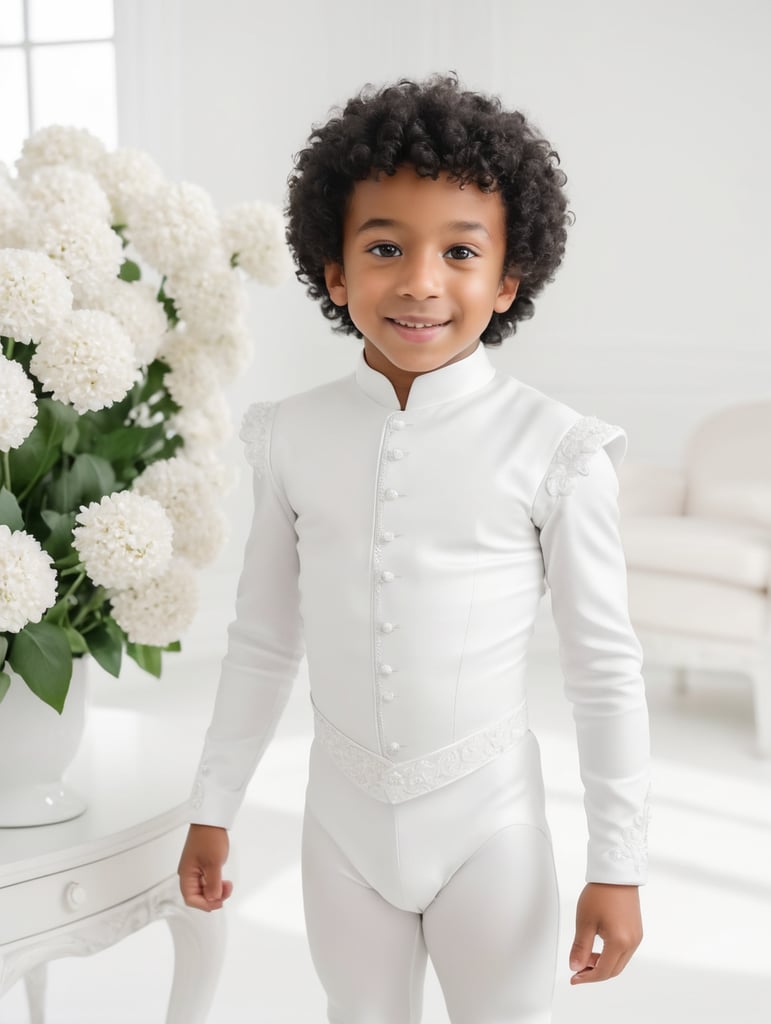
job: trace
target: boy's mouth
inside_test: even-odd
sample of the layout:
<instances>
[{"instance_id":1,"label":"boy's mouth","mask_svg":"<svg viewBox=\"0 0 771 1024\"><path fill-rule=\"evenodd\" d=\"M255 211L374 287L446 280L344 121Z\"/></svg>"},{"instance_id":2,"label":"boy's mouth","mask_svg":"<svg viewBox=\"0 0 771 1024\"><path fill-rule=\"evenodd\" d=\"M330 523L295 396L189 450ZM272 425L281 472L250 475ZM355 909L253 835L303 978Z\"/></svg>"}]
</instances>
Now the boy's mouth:
<instances>
[{"instance_id":1,"label":"boy's mouth","mask_svg":"<svg viewBox=\"0 0 771 1024\"><path fill-rule=\"evenodd\" d=\"M427 321L402 320L394 318L388 318L394 323L400 326L413 329L424 329L443 326L450 322L448 321L441 322Z\"/></svg>"},{"instance_id":2,"label":"boy's mouth","mask_svg":"<svg viewBox=\"0 0 771 1024\"><path fill-rule=\"evenodd\" d=\"M401 338L410 342L427 342L433 340L450 321L413 320L409 319L386 318L392 325Z\"/></svg>"}]
</instances>

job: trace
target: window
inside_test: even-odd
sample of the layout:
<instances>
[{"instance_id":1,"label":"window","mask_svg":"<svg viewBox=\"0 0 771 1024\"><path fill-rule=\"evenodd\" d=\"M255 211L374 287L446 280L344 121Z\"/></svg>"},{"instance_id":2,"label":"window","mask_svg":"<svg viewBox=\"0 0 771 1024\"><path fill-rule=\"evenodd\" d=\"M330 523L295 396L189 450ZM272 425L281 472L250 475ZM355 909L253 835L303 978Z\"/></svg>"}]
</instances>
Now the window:
<instances>
[{"instance_id":1,"label":"window","mask_svg":"<svg viewBox=\"0 0 771 1024\"><path fill-rule=\"evenodd\" d=\"M117 114L113 0L0 0L0 161L11 166L20 154L23 141L30 134L44 125L55 123L88 129L112 149L117 145Z\"/></svg>"}]
</instances>

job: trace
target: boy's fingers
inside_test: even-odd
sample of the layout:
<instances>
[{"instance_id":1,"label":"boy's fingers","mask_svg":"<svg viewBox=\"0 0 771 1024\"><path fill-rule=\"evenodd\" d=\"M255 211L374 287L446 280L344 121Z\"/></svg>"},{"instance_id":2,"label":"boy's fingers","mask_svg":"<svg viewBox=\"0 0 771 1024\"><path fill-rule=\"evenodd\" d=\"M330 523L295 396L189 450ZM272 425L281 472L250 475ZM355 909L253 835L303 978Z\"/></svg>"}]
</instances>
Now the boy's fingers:
<instances>
[{"instance_id":1,"label":"boy's fingers","mask_svg":"<svg viewBox=\"0 0 771 1024\"><path fill-rule=\"evenodd\" d=\"M571 982L576 984L602 981L607 980L618 975L631 957L633 951L625 943L606 941L601 954L595 954L596 959L594 969L581 976L572 978Z\"/></svg>"},{"instance_id":2,"label":"boy's fingers","mask_svg":"<svg viewBox=\"0 0 771 1024\"><path fill-rule=\"evenodd\" d=\"M202 888L204 897L210 901L215 901L223 899L223 885L220 866L215 865L209 865L203 872L203 883Z\"/></svg>"},{"instance_id":3,"label":"boy's fingers","mask_svg":"<svg viewBox=\"0 0 771 1024\"><path fill-rule=\"evenodd\" d=\"M579 971L583 969L591 964L592 950L595 935L595 931L594 927L578 927L576 932L573 944L571 948L569 959L569 965L572 970Z\"/></svg>"}]
</instances>

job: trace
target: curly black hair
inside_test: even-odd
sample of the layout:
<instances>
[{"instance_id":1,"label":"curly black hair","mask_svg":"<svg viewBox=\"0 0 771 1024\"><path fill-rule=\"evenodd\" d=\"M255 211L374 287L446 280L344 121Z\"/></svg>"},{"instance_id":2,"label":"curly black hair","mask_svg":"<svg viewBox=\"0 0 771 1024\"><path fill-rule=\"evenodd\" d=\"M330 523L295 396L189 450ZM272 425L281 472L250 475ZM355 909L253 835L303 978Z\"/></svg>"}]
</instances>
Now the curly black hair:
<instances>
[{"instance_id":1,"label":"curly black hair","mask_svg":"<svg viewBox=\"0 0 771 1024\"><path fill-rule=\"evenodd\" d=\"M567 210L566 175L559 167L559 156L519 111L505 111L499 98L461 89L456 72L445 75L433 75L421 82L404 79L376 90L368 84L323 126L314 126L306 148L296 155L285 210L288 220L286 237L298 268L296 274L311 298L319 300L325 318L339 321L333 330L362 337L345 306L335 306L328 293L324 275L325 263L342 262L344 213L355 183L381 171L393 176L400 165L411 164L419 176L437 179L442 171L461 185L473 182L486 192L500 190L506 211L507 241L503 272L522 278L514 301L507 313L494 312L480 339L487 345L499 345L504 337L515 333L517 321L531 318L535 312L533 298L553 279L564 255L567 224L572 224L575 216Z\"/></svg>"}]
</instances>

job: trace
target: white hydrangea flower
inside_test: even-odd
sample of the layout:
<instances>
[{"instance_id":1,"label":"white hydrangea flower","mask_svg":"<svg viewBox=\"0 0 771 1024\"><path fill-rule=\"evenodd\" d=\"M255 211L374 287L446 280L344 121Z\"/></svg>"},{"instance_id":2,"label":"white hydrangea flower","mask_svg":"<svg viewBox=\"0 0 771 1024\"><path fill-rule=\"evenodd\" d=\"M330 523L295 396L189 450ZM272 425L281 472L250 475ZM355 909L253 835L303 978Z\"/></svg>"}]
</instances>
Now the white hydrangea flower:
<instances>
[{"instance_id":1,"label":"white hydrangea flower","mask_svg":"<svg viewBox=\"0 0 771 1024\"><path fill-rule=\"evenodd\" d=\"M168 424L171 429L182 437L185 443L185 449L216 446L223 443L233 435L233 424L229 405L222 391L214 391L199 405L187 406L170 418Z\"/></svg>"},{"instance_id":2,"label":"white hydrangea flower","mask_svg":"<svg viewBox=\"0 0 771 1024\"><path fill-rule=\"evenodd\" d=\"M88 305L91 299L99 294L117 276L123 261L123 248L121 239L108 224L81 210L59 206L43 213L39 211L31 215L28 234L30 248L42 251L62 269L71 282L74 296L81 305Z\"/></svg>"},{"instance_id":3,"label":"white hydrangea flower","mask_svg":"<svg viewBox=\"0 0 771 1024\"><path fill-rule=\"evenodd\" d=\"M30 622L39 623L44 612L56 602L57 577L52 565L52 559L41 547L36 539L23 531L12 532L6 525L0 525L0 632L18 633Z\"/></svg>"},{"instance_id":4,"label":"white hydrangea flower","mask_svg":"<svg viewBox=\"0 0 771 1024\"><path fill-rule=\"evenodd\" d=\"M115 278L90 302L90 307L112 314L121 324L133 342L138 366L147 366L156 358L164 338L167 326L166 314L156 297L156 290L147 283L139 281L131 283Z\"/></svg>"},{"instance_id":5,"label":"white hydrangea flower","mask_svg":"<svg viewBox=\"0 0 771 1024\"><path fill-rule=\"evenodd\" d=\"M177 184L165 184L149 193L133 197L128 206L128 234L142 257L168 275L205 262L219 241L219 218L210 196L203 188L185 182Z\"/></svg>"},{"instance_id":6,"label":"white hydrangea flower","mask_svg":"<svg viewBox=\"0 0 771 1024\"><path fill-rule=\"evenodd\" d=\"M237 256L237 263L250 277L264 284L277 285L289 279L292 269L292 262L285 239L285 226L282 213L275 205L258 201L238 205L226 211L222 217L222 239L228 256Z\"/></svg>"},{"instance_id":7,"label":"white hydrangea flower","mask_svg":"<svg viewBox=\"0 0 771 1024\"><path fill-rule=\"evenodd\" d=\"M37 416L37 405L32 382L25 372L22 366L0 354L0 452L6 452L21 445L34 428Z\"/></svg>"},{"instance_id":8,"label":"white hydrangea flower","mask_svg":"<svg viewBox=\"0 0 771 1024\"><path fill-rule=\"evenodd\" d=\"M67 164L47 166L38 168L25 179L20 179L18 190L31 212L45 215L58 206L65 206L98 219L109 225L111 218L111 212L109 200L94 175Z\"/></svg>"},{"instance_id":9,"label":"white hydrangea flower","mask_svg":"<svg viewBox=\"0 0 771 1024\"><path fill-rule=\"evenodd\" d=\"M0 335L14 338L17 342L26 343L38 338L42 332L55 328L72 311L73 295L71 285L64 273L44 254L25 250L9 248L0 250Z\"/></svg>"},{"instance_id":10,"label":"white hydrangea flower","mask_svg":"<svg viewBox=\"0 0 771 1024\"><path fill-rule=\"evenodd\" d=\"M166 510L174 526L174 554L188 559L196 568L208 565L216 558L224 542L227 524L217 502L217 492L203 470L188 460L176 456L170 459L157 461L149 466L133 481L132 491L155 498Z\"/></svg>"},{"instance_id":11,"label":"white hydrangea flower","mask_svg":"<svg viewBox=\"0 0 771 1024\"><path fill-rule=\"evenodd\" d=\"M145 586L166 571L172 557L173 541L173 526L163 507L152 498L132 491L121 491L105 496L98 502L91 502L88 507L82 506L76 518L78 524L73 531L73 545L78 552L88 575L96 585L108 588L124 589Z\"/></svg>"},{"instance_id":12,"label":"white hydrangea flower","mask_svg":"<svg viewBox=\"0 0 771 1024\"><path fill-rule=\"evenodd\" d=\"M166 183L164 175L157 163L145 152L127 146L104 154L96 164L94 171L111 204L113 224L126 224L128 220L128 208L132 202L143 196L147 196Z\"/></svg>"},{"instance_id":13,"label":"white hydrangea flower","mask_svg":"<svg viewBox=\"0 0 771 1024\"><path fill-rule=\"evenodd\" d=\"M130 338L117 319L105 312L94 310L76 310L68 315L55 331L41 335L30 364L31 371L40 381L46 391L51 392L57 400L73 405L80 414L101 409L123 398L138 378L135 352Z\"/></svg>"},{"instance_id":14,"label":"white hydrangea flower","mask_svg":"<svg viewBox=\"0 0 771 1024\"><path fill-rule=\"evenodd\" d=\"M14 188L14 184L4 164L0 163L0 248L12 247L17 248L22 248L25 242L28 216L26 206Z\"/></svg>"},{"instance_id":15,"label":"white hydrangea flower","mask_svg":"<svg viewBox=\"0 0 771 1024\"><path fill-rule=\"evenodd\" d=\"M164 573L144 588L129 588L109 593L113 618L126 633L130 642L163 647L178 640L194 621L199 602L198 583L195 572L183 559L175 558Z\"/></svg>"},{"instance_id":16,"label":"white hydrangea flower","mask_svg":"<svg viewBox=\"0 0 771 1024\"><path fill-rule=\"evenodd\" d=\"M129 411L127 417L131 425L135 425L141 428L148 428L156 425L165 422L164 414L145 401L140 403Z\"/></svg>"},{"instance_id":17,"label":"white hydrangea flower","mask_svg":"<svg viewBox=\"0 0 771 1024\"><path fill-rule=\"evenodd\" d=\"M160 357L171 369L164 377L165 386L176 403L183 407L196 406L203 404L207 401L218 381L217 365L197 339L184 329L177 329L166 334L159 353Z\"/></svg>"},{"instance_id":18,"label":"white hydrangea flower","mask_svg":"<svg viewBox=\"0 0 771 1024\"><path fill-rule=\"evenodd\" d=\"M205 474L211 488L221 497L228 495L237 487L241 476L239 468L232 464L223 462L214 452L210 446L196 445L189 447L187 445L180 451L177 457L190 461L201 471Z\"/></svg>"},{"instance_id":19,"label":"white hydrangea flower","mask_svg":"<svg viewBox=\"0 0 771 1024\"><path fill-rule=\"evenodd\" d=\"M205 343L202 339L200 345L217 367L220 384L225 385L231 384L241 377L252 361L254 352L254 342L250 332L243 322L237 321L227 328L215 331L208 335Z\"/></svg>"},{"instance_id":20,"label":"white hydrangea flower","mask_svg":"<svg viewBox=\"0 0 771 1024\"><path fill-rule=\"evenodd\" d=\"M21 157L15 162L20 177L29 177L39 167L66 163L85 170L92 170L105 152L105 146L98 138L86 130L68 126L56 125L49 125L39 129L24 141Z\"/></svg>"},{"instance_id":21,"label":"white hydrangea flower","mask_svg":"<svg viewBox=\"0 0 771 1024\"><path fill-rule=\"evenodd\" d=\"M208 257L205 263L190 266L170 274L164 291L173 298L179 315L191 331L202 337L215 333L239 322L245 314L245 291L239 275L228 263L221 252L215 252Z\"/></svg>"}]
</instances>

